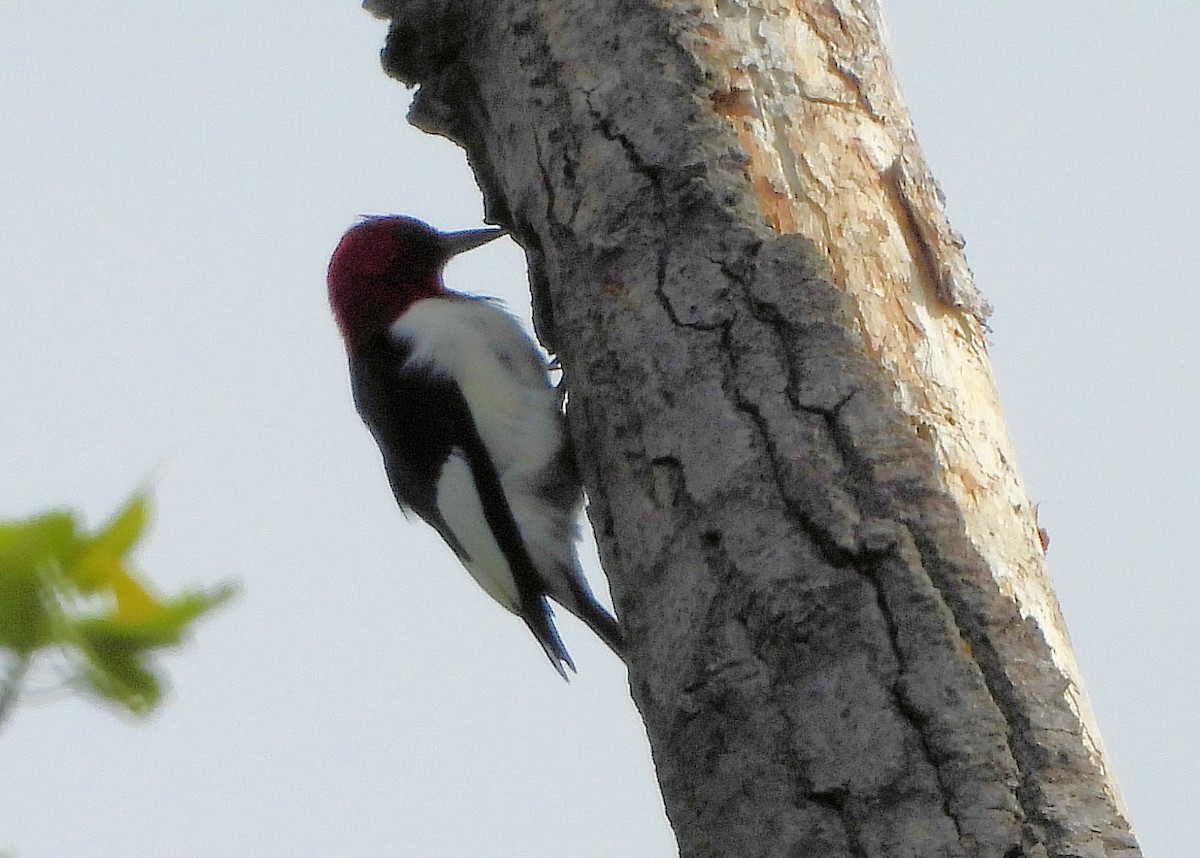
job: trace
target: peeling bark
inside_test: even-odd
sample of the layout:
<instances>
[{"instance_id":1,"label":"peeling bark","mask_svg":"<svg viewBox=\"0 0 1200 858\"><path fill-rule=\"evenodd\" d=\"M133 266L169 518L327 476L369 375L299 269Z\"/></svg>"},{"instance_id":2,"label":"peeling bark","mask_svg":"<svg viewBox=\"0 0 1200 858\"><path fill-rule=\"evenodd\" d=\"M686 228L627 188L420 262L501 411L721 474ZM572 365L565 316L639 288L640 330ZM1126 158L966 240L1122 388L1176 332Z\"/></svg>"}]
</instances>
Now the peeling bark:
<instances>
[{"instance_id":1,"label":"peeling bark","mask_svg":"<svg viewBox=\"0 0 1200 858\"><path fill-rule=\"evenodd\" d=\"M668 813L684 856L1134 856L1140 854L1106 762L1046 570L1035 521L1001 416L983 339L986 314L891 75L872 0L605 0L369 0L368 7L392 21L383 64L394 77L420 87L409 119L464 146L483 190L489 220L512 229L528 255L539 336L559 357L569 383L569 414L604 567L631 643L629 682L649 735Z\"/></svg>"}]
</instances>

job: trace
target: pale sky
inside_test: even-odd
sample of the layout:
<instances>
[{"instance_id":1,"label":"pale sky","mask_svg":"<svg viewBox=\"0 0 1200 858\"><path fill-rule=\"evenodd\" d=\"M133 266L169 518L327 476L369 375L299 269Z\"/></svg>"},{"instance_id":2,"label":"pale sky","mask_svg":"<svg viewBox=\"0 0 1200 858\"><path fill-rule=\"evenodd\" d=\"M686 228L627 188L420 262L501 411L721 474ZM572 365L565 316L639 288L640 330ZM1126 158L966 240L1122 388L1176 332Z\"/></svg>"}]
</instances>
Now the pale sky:
<instances>
[{"instance_id":1,"label":"pale sky","mask_svg":"<svg viewBox=\"0 0 1200 858\"><path fill-rule=\"evenodd\" d=\"M333 245L359 213L407 212L447 229L480 226L480 196L457 148L405 125L409 94L377 66L385 28L351 2L111 3L7 3L0 7L0 216L0 285L5 324L0 343L0 518L70 504L98 523L142 482L156 486L159 516L139 562L166 590L239 578L244 592L165 662L174 691L159 712L141 723L72 697L21 706L0 732L0 848L23 858L294 858L360 855L668 858L676 853L622 667L583 626L558 612L580 675L564 685L525 629L480 592L434 535L397 513L372 444L351 406L343 354L325 303L324 270ZM1190 858L1197 840L1198 596L1194 538L1200 479L1197 319L1200 315L1198 15L1192 3L972 4L942 0L893 0L886 6L900 80L981 289L996 307L990 349L1027 483L1052 539L1049 563L1106 742L1147 856ZM450 267L452 287L502 296L519 315L529 313L522 254L511 242L495 242Z\"/></svg>"}]
</instances>

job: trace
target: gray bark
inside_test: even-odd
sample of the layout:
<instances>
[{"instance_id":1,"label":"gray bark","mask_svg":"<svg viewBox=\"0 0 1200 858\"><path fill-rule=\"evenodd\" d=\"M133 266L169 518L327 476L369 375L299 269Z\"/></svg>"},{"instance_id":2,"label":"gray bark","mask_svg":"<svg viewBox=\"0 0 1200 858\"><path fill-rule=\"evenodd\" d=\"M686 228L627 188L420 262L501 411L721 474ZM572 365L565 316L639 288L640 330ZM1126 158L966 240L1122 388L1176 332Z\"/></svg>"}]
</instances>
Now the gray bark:
<instances>
[{"instance_id":1,"label":"gray bark","mask_svg":"<svg viewBox=\"0 0 1200 858\"><path fill-rule=\"evenodd\" d=\"M753 62L735 86L715 61L734 44L732 24L767 44L759 18L793 15L814 34L818 60L854 98L840 101L801 81L799 96L810 108L866 116L898 154L886 167L855 181L876 183L928 290L921 306L950 321L987 372L979 317L984 311L922 161L887 67L873 2L790 3L624 0L377 0L366 5L393 20L383 62L393 76L420 87L410 120L464 146L482 188L489 221L511 228L527 253L540 337L560 358L569 387L568 412L602 560L628 638L630 686L648 732L668 814L684 856L995 856L1140 855L1101 749L1041 560L1027 501L996 503L988 481L971 501L955 449L1000 451L1006 493L1022 493L1000 420L975 418L970 394L948 401L905 354L930 343L883 343L870 298L896 286L854 271L856 214L838 185L819 208L838 223L825 233L797 214L804 176L785 188L764 178L751 142L772 93ZM829 138L788 129L790 157L809 167ZM955 442L956 425L983 425L982 440ZM990 551L989 537L1019 548ZM788 59L803 67L806 42ZM890 298L915 302L907 285Z\"/></svg>"}]
</instances>

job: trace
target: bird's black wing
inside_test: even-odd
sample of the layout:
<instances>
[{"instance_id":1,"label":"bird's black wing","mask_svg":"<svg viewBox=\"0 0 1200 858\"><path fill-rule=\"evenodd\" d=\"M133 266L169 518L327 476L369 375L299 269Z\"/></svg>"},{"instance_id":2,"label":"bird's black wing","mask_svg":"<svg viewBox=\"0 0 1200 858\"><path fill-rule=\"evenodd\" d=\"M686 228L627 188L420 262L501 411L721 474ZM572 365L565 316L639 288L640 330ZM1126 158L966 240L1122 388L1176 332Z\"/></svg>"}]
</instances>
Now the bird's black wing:
<instances>
[{"instance_id":1,"label":"bird's black wing","mask_svg":"<svg viewBox=\"0 0 1200 858\"><path fill-rule=\"evenodd\" d=\"M547 587L533 564L503 490L499 475L475 426L467 401L453 379L406 365L411 349L402 338L390 337L352 356L350 366L351 383L357 409L379 445L392 492L402 508L410 509L433 526L463 562L472 559L437 507L438 479L451 455L461 455L468 466L488 525L510 568L520 597L520 613L558 671L565 676L562 665L575 667L553 624L545 595Z\"/></svg>"},{"instance_id":2,"label":"bird's black wing","mask_svg":"<svg viewBox=\"0 0 1200 858\"><path fill-rule=\"evenodd\" d=\"M452 381L427 374L404 371L409 349L403 341L382 339L350 357L350 375L353 397L360 415L378 443L391 489L402 510L414 512L436 529L461 559L468 559L465 551L438 511L436 500L438 478L445 463L460 440L455 419L465 408L461 395Z\"/></svg>"}]
</instances>

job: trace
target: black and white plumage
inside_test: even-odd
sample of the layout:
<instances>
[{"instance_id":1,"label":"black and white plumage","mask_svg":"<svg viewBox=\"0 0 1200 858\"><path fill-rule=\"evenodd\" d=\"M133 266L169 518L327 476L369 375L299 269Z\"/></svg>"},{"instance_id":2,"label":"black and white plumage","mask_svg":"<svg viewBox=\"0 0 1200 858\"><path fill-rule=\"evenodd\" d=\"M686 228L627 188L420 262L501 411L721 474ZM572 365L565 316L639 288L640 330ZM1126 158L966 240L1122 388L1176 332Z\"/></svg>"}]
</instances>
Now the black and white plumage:
<instances>
[{"instance_id":1,"label":"black and white plumage","mask_svg":"<svg viewBox=\"0 0 1200 858\"><path fill-rule=\"evenodd\" d=\"M525 621L560 674L575 667L554 626L547 596L577 615L620 655L623 639L617 621L595 600L581 572L574 545L582 492L569 449L559 397L548 381L546 362L517 322L493 301L448 291L440 275L448 258L504 234L496 229L442 234L420 221L400 216L365 219L345 234L331 260L328 279L331 306L347 346L354 399L360 415L376 439L396 501L435 528L486 593Z\"/></svg>"}]
</instances>

